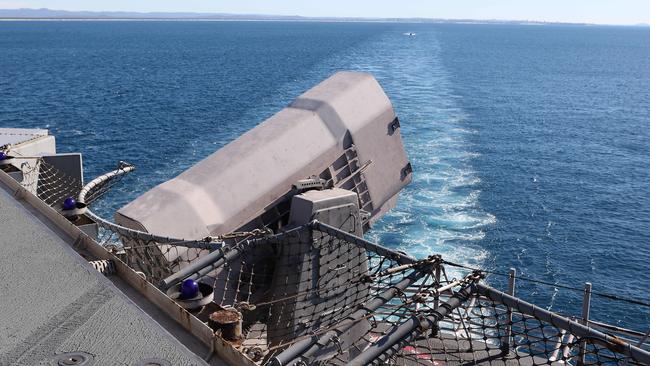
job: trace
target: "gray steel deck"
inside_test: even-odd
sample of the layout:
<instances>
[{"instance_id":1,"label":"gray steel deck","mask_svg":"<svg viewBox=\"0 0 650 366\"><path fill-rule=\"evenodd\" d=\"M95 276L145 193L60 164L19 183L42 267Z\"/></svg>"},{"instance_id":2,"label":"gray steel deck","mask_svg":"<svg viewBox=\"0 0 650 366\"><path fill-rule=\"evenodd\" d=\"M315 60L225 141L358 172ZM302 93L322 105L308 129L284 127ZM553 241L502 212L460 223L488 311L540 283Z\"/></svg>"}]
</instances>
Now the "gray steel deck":
<instances>
[{"instance_id":1,"label":"gray steel deck","mask_svg":"<svg viewBox=\"0 0 650 366\"><path fill-rule=\"evenodd\" d=\"M162 359L161 365L208 365L198 354L205 357L210 353L168 319L164 329L159 323L165 320L152 305L140 300L135 304L109 280L94 269L57 234L39 220L36 213L29 210L5 191L0 182L0 365L57 365L57 357L67 352L84 352L93 358L91 365L137 365L147 358ZM221 361L213 359L209 364L220 365Z\"/></svg>"}]
</instances>

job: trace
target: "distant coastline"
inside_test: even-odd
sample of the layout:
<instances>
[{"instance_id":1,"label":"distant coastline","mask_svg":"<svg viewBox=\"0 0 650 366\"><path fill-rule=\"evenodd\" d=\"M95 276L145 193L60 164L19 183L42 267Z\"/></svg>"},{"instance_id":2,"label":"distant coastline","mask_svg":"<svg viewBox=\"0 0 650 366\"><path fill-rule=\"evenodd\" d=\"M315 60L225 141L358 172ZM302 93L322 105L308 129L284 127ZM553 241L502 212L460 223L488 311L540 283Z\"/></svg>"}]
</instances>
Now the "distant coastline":
<instances>
[{"instance_id":1,"label":"distant coastline","mask_svg":"<svg viewBox=\"0 0 650 366\"><path fill-rule=\"evenodd\" d=\"M391 22L414 23L449 23L472 24L505 24L528 25L595 25L587 23L571 23L517 20L490 20L456 19L418 18L384 18L362 17L313 17L285 15L239 14L222 13L160 12L131 12L109 11L104 12L86 11L73 11L44 9L0 9L0 21L50 21L54 20L69 21L194 21L292 21L315 22Z\"/></svg>"}]
</instances>

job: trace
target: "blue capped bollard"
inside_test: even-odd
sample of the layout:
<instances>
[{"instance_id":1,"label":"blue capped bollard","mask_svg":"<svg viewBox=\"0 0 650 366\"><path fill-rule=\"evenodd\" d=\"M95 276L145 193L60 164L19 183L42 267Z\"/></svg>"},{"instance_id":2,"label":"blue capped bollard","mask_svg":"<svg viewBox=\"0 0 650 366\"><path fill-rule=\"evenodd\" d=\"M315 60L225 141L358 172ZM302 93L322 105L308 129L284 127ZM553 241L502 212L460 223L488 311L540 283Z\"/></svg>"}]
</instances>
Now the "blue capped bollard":
<instances>
[{"instance_id":1,"label":"blue capped bollard","mask_svg":"<svg viewBox=\"0 0 650 366\"><path fill-rule=\"evenodd\" d=\"M65 199L63 203L63 210L72 210L76 208L76 201L74 198L70 197L69 197Z\"/></svg>"},{"instance_id":2,"label":"blue capped bollard","mask_svg":"<svg viewBox=\"0 0 650 366\"><path fill-rule=\"evenodd\" d=\"M166 292L167 296L174 300L178 304L185 309L190 310L199 309L213 301L214 297L214 291L212 286L192 279L185 279L185 280L169 288Z\"/></svg>"},{"instance_id":3,"label":"blue capped bollard","mask_svg":"<svg viewBox=\"0 0 650 366\"><path fill-rule=\"evenodd\" d=\"M99 227L96 222L88 215L86 215L87 205L83 202L78 201L73 197L67 197L58 205L54 207L59 207L59 212L70 222L77 226L80 230L94 239L97 239L99 234Z\"/></svg>"},{"instance_id":4,"label":"blue capped bollard","mask_svg":"<svg viewBox=\"0 0 650 366\"><path fill-rule=\"evenodd\" d=\"M191 279L187 279L182 282L181 287L181 292L180 297L183 299L191 299L195 297L199 294L199 286L197 282L195 280Z\"/></svg>"},{"instance_id":5,"label":"blue capped bollard","mask_svg":"<svg viewBox=\"0 0 650 366\"><path fill-rule=\"evenodd\" d=\"M77 202L73 197L68 197L64 199L61 205L62 211L61 209L61 214L66 217L70 219L75 219L79 217L77 216L83 215L86 211L87 207L85 203L81 202Z\"/></svg>"},{"instance_id":6,"label":"blue capped bollard","mask_svg":"<svg viewBox=\"0 0 650 366\"><path fill-rule=\"evenodd\" d=\"M13 162L14 159L15 158L4 151L0 151L0 166L8 165Z\"/></svg>"}]
</instances>

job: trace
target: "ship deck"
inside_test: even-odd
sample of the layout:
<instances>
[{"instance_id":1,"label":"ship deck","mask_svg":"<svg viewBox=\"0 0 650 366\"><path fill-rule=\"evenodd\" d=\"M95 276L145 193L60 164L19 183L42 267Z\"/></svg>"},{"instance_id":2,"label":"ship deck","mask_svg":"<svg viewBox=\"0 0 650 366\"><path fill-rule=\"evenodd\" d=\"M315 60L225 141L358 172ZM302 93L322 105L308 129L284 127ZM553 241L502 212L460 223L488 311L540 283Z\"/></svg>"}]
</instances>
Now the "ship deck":
<instances>
[{"instance_id":1,"label":"ship deck","mask_svg":"<svg viewBox=\"0 0 650 366\"><path fill-rule=\"evenodd\" d=\"M161 313L153 304L149 303L116 276L105 277L96 270L68 244L69 240L34 209L11 196L4 185L0 183L0 244L2 251L0 258L0 310L0 365L55 365L66 356L81 360L91 358L86 364L101 365L138 365L148 363L166 365L224 365L222 361L214 357L207 362L201 358L212 353L173 321Z\"/></svg>"}]
</instances>

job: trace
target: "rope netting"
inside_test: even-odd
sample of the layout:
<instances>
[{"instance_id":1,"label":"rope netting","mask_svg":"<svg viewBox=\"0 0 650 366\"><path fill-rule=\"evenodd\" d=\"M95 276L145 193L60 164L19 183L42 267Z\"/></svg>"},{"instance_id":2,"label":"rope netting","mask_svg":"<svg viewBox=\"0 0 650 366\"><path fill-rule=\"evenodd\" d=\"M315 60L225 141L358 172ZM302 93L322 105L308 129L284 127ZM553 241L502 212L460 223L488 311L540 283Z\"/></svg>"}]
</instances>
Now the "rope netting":
<instances>
[{"instance_id":1,"label":"rope netting","mask_svg":"<svg viewBox=\"0 0 650 366\"><path fill-rule=\"evenodd\" d=\"M68 197L76 197L79 193L82 187L82 182L66 174L42 158L30 158L21 163L21 169L23 177L21 184L29 191L37 195L43 201L51 206L61 205L64 199Z\"/></svg>"},{"instance_id":2,"label":"rope netting","mask_svg":"<svg viewBox=\"0 0 650 366\"><path fill-rule=\"evenodd\" d=\"M220 246L213 238L205 238L201 240L188 240L166 237L148 233L119 225L95 215L91 210L84 213L98 226L96 241L110 251L116 254L132 268L140 273L148 280L154 283L168 276ZM134 167L128 163L120 162L117 169L98 177L84 186L78 197L79 201L88 204L102 196L113 186L121 181L126 174L133 171Z\"/></svg>"},{"instance_id":3,"label":"rope netting","mask_svg":"<svg viewBox=\"0 0 650 366\"><path fill-rule=\"evenodd\" d=\"M549 364L594 365L648 364L650 360L648 353L631 345L570 320L551 313L484 285L472 284L455 293L442 296L442 303L437 311L431 304L424 304L418 309L405 316L400 322L368 337L365 350L351 361L339 357L338 364L361 365L452 365L463 364L538 365Z\"/></svg>"},{"instance_id":4,"label":"rope netting","mask_svg":"<svg viewBox=\"0 0 650 366\"><path fill-rule=\"evenodd\" d=\"M301 227L283 234L249 243L239 256L231 259L203 278L213 285L215 293L222 295L214 300L220 306L230 306L242 312L244 329L242 346L245 353L256 355L255 360L261 361L275 355L287 347L303 340L332 329L340 322L358 311L362 305L384 288L388 288L398 284L405 274L384 271L399 264L395 260L370 251L363 247L307 227ZM353 324L352 329L356 332L358 324Z\"/></svg>"},{"instance_id":5,"label":"rope netting","mask_svg":"<svg viewBox=\"0 0 650 366\"><path fill-rule=\"evenodd\" d=\"M215 294L214 304L203 309L200 317L222 308L235 308L243 317L243 333L237 343L243 353L260 364L291 365L404 365L493 364L528 365L561 363L574 364L645 364L650 362L650 354L625 342L539 308L480 283L480 274L472 271L460 279L448 278L440 256L418 261L368 242L322 223L315 222L279 235L248 241L230 249L202 270L210 273L193 277L212 286Z\"/></svg>"},{"instance_id":6,"label":"rope netting","mask_svg":"<svg viewBox=\"0 0 650 366\"><path fill-rule=\"evenodd\" d=\"M61 209L66 198L73 198L84 207L100 198L116 184L120 182L126 174L134 170L134 166L120 161L116 169L95 179L82 187L82 182L68 174L42 157L24 156L13 150L21 174L17 178L22 187L36 196L50 206L58 210L77 225L96 224L97 228L93 235L98 243L117 254L131 267L140 272L153 283L164 278L207 253L220 245L214 242L215 237L202 240L185 240L159 236L117 225L83 209L78 209L67 212Z\"/></svg>"},{"instance_id":7,"label":"rope netting","mask_svg":"<svg viewBox=\"0 0 650 366\"><path fill-rule=\"evenodd\" d=\"M206 254L216 246L214 242L207 240L185 240L161 237L123 227L94 216L93 218L99 227L96 241L110 251L117 255L128 265L152 283L156 283Z\"/></svg>"},{"instance_id":8,"label":"rope netting","mask_svg":"<svg viewBox=\"0 0 650 366\"><path fill-rule=\"evenodd\" d=\"M241 320L240 330L228 335L233 346L257 364L290 365L454 365L459 364L531 365L546 364L603 365L650 364L650 353L626 341L530 304L483 284L483 273L469 269L452 279L445 269L445 262L439 255L417 260L407 255L367 241L344 230L315 221L276 233L262 230L191 240L169 238L116 225L87 211L84 215L97 224L97 242L115 253L131 267L168 293L186 279L193 279L211 288L212 302L193 310L193 314L222 333L227 331L211 317L226 310ZM33 186L40 198L52 205L69 195L78 196L81 202L89 202L98 197L133 167L126 164L86 185L83 189L55 168L37 161L38 171L31 165L22 167L36 177L36 184L24 173L23 186Z\"/></svg>"}]
</instances>

